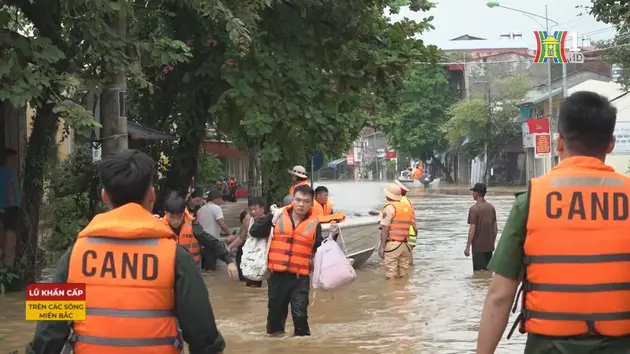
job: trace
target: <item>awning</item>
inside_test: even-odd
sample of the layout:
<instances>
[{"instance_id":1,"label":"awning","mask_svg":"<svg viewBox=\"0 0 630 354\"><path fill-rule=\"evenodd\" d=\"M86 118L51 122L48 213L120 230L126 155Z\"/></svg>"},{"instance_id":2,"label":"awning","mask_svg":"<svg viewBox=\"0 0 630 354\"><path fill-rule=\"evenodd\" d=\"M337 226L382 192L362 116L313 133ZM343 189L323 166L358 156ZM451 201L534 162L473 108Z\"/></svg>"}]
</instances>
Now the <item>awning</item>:
<instances>
[{"instance_id":1,"label":"awning","mask_svg":"<svg viewBox=\"0 0 630 354\"><path fill-rule=\"evenodd\" d=\"M155 141L166 140L175 140L175 138L170 135L160 131L129 121L128 120L127 125L128 135L135 140L151 140Z\"/></svg>"},{"instance_id":2,"label":"awning","mask_svg":"<svg viewBox=\"0 0 630 354\"><path fill-rule=\"evenodd\" d=\"M337 168L338 165L346 161L346 157L344 157L339 159L338 159L328 163L327 167L330 168Z\"/></svg>"}]
</instances>

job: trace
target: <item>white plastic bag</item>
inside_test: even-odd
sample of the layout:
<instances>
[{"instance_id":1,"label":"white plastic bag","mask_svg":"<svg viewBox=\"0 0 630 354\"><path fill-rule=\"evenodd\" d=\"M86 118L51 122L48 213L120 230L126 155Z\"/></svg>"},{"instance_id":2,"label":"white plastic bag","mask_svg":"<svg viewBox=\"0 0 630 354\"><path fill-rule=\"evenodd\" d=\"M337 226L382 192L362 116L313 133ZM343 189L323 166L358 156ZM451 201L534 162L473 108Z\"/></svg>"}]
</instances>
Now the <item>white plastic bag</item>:
<instances>
[{"instance_id":1,"label":"white plastic bag","mask_svg":"<svg viewBox=\"0 0 630 354\"><path fill-rule=\"evenodd\" d=\"M261 281L267 278L268 272L267 264L268 262L268 254L272 236L274 231L274 227L272 227L268 238L257 239L250 236L249 235L243 247L243 253L240 267L245 278L254 281ZM275 225L283 210L272 208L273 215L272 224ZM250 224L250 228L253 223L253 219Z\"/></svg>"},{"instance_id":2,"label":"white plastic bag","mask_svg":"<svg viewBox=\"0 0 630 354\"><path fill-rule=\"evenodd\" d=\"M339 230L338 242L335 242L333 238L329 236L318 248L316 252L314 264L314 270L312 276L312 286L316 289L321 289L325 291L330 291L351 283L356 279L356 274L351 261L347 259L344 252L338 243L339 241L343 244L343 239L341 234L341 230Z\"/></svg>"}]
</instances>

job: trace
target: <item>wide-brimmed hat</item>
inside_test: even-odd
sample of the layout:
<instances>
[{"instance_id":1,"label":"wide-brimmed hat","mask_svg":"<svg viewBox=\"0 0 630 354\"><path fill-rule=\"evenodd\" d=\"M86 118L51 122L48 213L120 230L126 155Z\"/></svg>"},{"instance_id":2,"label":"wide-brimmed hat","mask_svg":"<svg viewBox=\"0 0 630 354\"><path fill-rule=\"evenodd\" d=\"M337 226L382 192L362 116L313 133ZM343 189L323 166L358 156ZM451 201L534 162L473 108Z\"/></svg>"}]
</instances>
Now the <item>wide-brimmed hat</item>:
<instances>
[{"instance_id":1,"label":"wide-brimmed hat","mask_svg":"<svg viewBox=\"0 0 630 354\"><path fill-rule=\"evenodd\" d=\"M390 184L388 187L383 190L384 193L386 197L392 200L396 201L400 201L402 197L401 190L401 189L398 185L394 184Z\"/></svg>"},{"instance_id":2,"label":"wide-brimmed hat","mask_svg":"<svg viewBox=\"0 0 630 354\"><path fill-rule=\"evenodd\" d=\"M409 192L409 189L402 183L398 180L396 180L394 181L397 186L401 188L400 189L406 192Z\"/></svg>"},{"instance_id":3,"label":"wide-brimmed hat","mask_svg":"<svg viewBox=\"0 0 630 354\"><path fill-rule=\"evenodd\" d=\"M308 176L306 170L303 166L299 165L295 165L292 170L287 170L288 173L295 176L299 178L308 178Z\"/></svg>"}]
</instances>

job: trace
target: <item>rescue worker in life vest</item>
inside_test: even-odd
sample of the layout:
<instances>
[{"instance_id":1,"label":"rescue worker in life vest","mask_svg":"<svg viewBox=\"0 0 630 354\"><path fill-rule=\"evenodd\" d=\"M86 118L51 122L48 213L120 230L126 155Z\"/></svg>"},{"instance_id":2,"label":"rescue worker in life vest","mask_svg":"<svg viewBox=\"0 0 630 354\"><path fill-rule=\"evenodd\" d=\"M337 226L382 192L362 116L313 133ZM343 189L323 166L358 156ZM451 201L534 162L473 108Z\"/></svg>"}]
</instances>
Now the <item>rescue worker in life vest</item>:
<instances>
[{"instance_id":1,"label":"rescue worker in life vest","mask_svg":"<svg viewBox=\"0 0 630 354\"><path fill-rule=\"evenodd\" d=\"M325 186L318 186L315 190L315 199L313 205L313 212L317 215L330 215L334 213L333 206L328 196L329 192Z\"/></svg>"},{"instance_id":2,"label":"rescue worker in life vest","mask_svg":"<svg viewBox=\"0 0 630 354\"><path fill-rule=\"evenodd\" d=\"M187 212L185 199L173 192L164 203L165 216L162 221L168 225L177 236L177 242L193 256L193 260L200 266L201 262L201 247L208 249L219 259L223 260L227 265L228 276L235 281L238 277L238 269L229 252L218 239L204 231L202 226Z\"/></svg>"},{"instance_id":3,"label":"rescue worker in life vest","mask_svg":"<svg viewBox=\"0 0 630 354\"><path fill-rule=\"evenodd\" d=\"M379 257L384 260L385 274L387 279L404 277L408 276L411 259L411 248L408 243L408 237L410 228L415 229L415 225L413 209L406 203L401 201L402 196L400 187L395 184L391 184L383 190L387 201L383 209L380 222L381 228L381 240L379 252Z\"/></svg>"},{"instance_id":4,"label":"rescue worker in life vest","mask_svg":"<svg viewBox=\"0 0 630 354\"><path fill-rule=\"evenodd\" d=\"M305 168L300 165L295 165L292 170L287 170L288 173L292 175L292 179L293 183L290 187L289 191L289 195L294 195L294 190L297 186L304 185L310 185L308 180L308 176Z\"/></svg>"},{"instance_id":5,"label":"rescue worker in life vest","mask_svg":"<svg viewBox=\"0 0 630 354\"><path fill-rule=\"evenodd\" d=\"M307 309L309 301L311 262L316 250L321 244L323 240L321 227L317 218L311 211L314 200L314 191L309 185L302 185L295 188L291 204L281 209L279 216L273 226L274 213L272 212L257 220L250 229L250 235L255 238L268 238L272 226L274 230L268 257L268 267L271 273L268 282L268 302L267 333L272 335L284 333L288 309L290 303L295 336L310 336L310 330L308 320ZM333 223L330 231L335 239L337 235L337 226Z\"/></svg>"},{"instance_id":6,"label":"rescue worker in life vest","mask_svg":"<svg viewBox=\"0 0 630 354\"><path fill-rule=\"evenodd\" d=\"M417 225L415 217L415 208L413 204L410 199L406 196L409 190L405 185L398 180L394 180L395 184L401 189L401 202L405 203L411 208L411 212L414 216L413 221L413 225L409 226L408 244L411 249L410 258L410 265L413 265L413 250L417 243Z\"/></svg>"},{"instance_id":7,"label":"rescue worker in life vest","mask_svg":"<svg viewBox=\"0 0 630 354\"><path fill-rule=\"evenodd\" d=\"M515 325L528 336L525 353L547 354L630 353L630 227L629 210L630 178L618 173L605 163L606 155L612 152L615 146L615 130L617 111L606 98L592 92L580 91L566 98L559 111L557 149L561 162L548 174L531 180L528 192L517 197L488 268L495 272L485 302L478 334L477 354L493 354L506 328L512 301L522 280L522 290L519 294L522 310Z\"/></svg>"},{"instance_id":8,"label":"rescue worker in life vest","mask_svg":"<svg viewBox=\"0 0 630 354\"><path fill-rule=\"evenodd\" d=\"M155 162L147 155L137 150L126 150L105 157L99 167L99 174L104 188L101 195L105 203L111 210L96 216L79 234L76 242L61 259L53 279L53 283L85 283L87 287L86 320L69 323L65 321L42 321L37 324L33 341L27 347L28 354L60 354L66 344L71 345L75 354L123 354L127 353L142 354L162 353L180 354L185 340L191 354L221 354L225 347L223 337L217 329L207 290L197 266L189 252L177 245L175 236L169 227L151 214L155 197L152 180L156 173Z\"/></svg>"}]
</instances>

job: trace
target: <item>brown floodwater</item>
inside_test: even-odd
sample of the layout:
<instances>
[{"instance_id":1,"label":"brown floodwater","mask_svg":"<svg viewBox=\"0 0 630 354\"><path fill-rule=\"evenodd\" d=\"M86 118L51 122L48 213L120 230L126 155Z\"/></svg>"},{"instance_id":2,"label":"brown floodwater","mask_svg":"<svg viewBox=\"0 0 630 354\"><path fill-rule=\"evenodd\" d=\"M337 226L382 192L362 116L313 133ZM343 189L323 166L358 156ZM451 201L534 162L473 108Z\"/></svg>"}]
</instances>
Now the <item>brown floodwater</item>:
<instances>
[{"instance_id":1,"label":"brown floodwater","mask_svg":"<svg viewBox=\"0 0 630 354\"><path fill-rule=\"evenodd\" d=\"M266 354L295 351L306 354L337 353L418 353L425 354L474 353L480 315L491 273L473 274L471 260L463 255L467 231L467 212L473 201L468 193L462 193L412 190L419 228L418 245L414 251L415 264L409 279L385 280L379 258L374 255L358 273L358 279L349 287L333 293L318 292L309 311L312 336L298 338L290 335L280 338L268 338L265 333L266 307L266 288L256 289L246 288L243 283L230 281L223 270L204 274L219 327L227 342L226 354L235 353ZM0 299L0 354L22 349L33 335L34 323L24 321L24 294L12 293ZM336 210L361 213L383 206L382 191L385 183L367 182L326 183ZM486 197L496 208L501 230L514 199L513 195L490 195ZM523 353L525 336L516 334L510 341L503 339L497 353ZM289 318L287 329L291 334L292 325Z\"/></svg>"}]
</instances>

